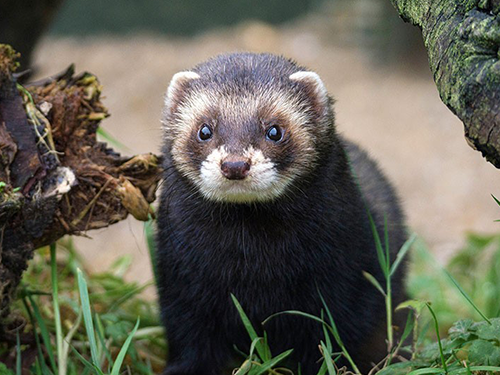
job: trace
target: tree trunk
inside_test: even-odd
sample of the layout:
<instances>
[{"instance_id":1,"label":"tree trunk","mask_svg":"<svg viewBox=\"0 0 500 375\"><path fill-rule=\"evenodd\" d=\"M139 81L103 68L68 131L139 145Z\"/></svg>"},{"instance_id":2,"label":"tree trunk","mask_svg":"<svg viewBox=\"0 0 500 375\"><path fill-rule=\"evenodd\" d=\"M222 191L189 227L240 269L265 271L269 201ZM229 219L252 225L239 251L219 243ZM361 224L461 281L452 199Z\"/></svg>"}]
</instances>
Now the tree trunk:
<instances>
[{"instance_id":1,"label":"tree trunk","mask_svg":"<svg viewBox=\"0 0 500 375\"><path fill-rule=\"evenodd\" d=\"M466 139L470 146L481 152L484 157L496 167L500 169L500 55L499 51L500 41L500 21L498 17L500 10L500 0L391 0L403 19L421 28L425 47L428 53L430 67L442 100L464 123Z\"/></svg>"},{"instance_id":2,"label":"tree trunk","mask_svg":"<svg viewBox=\"0 0 500 375\"><path fill-rule=\"evenodd\" d=\"M101 87L96 77L88 73L74 75L73 67L59 75L24 87L18 85L12 73L15 69L17 54L8 46L0 44L0 333L8 315L10 303L28 262L36 248L50 244L67 234L79 234L91 229L102 228L122 220L130 213L139 220L147 220L150 214L149 203L153 202L160 175L159 158L152 154L123 157L96 139L99 122L109 115L100 101Z\"/></svg>"}]
</instances>

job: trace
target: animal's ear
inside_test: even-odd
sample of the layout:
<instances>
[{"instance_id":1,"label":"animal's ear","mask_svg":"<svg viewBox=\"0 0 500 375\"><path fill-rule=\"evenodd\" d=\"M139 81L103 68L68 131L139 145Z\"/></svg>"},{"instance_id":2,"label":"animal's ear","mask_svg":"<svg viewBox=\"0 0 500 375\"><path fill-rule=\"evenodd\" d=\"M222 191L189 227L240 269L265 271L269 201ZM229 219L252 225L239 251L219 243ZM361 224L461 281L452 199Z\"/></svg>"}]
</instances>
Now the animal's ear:
<instances>
[{"instance_id":1,"label":"animal's ear","mask_svg":"<svg viewBox=\"0 0 500 375\"><path fill-rule=\"evenodd\" d=\"M181 102L185 92L185 90L188 85L190 81L201 78L197 73L190 71L177 72L174 76L173 76L166 93L165 101L165 105L168 111L171 113L175 112L177 106Z\"/></svg>"},{"instance_id":2,"label":"animal's ear","mask_svg":"<svg viewBox=\"0 0 500 375\"><path fill-rule=\"evenodd\" d=\"M321 114L327 109L329 101L328 93L324 84L318 74L314 72L310 71L299 71L288 76L290 80L295 81L301 83L307 94L312 100L315 105L319 107L317 112Z\"/></svg>"}]
</instances>

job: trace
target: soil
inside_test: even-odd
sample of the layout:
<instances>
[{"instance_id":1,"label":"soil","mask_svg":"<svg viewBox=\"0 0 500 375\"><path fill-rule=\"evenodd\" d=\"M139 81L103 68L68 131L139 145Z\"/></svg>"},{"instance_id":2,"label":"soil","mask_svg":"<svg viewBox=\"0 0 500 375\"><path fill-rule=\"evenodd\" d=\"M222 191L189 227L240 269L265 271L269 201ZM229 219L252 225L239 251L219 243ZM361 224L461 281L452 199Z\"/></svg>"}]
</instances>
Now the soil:
<instances>
[{"instance_id":1,"label":"soil","mask_svg":"<svg viewBox=\"0 0 500 375\"><path fill-rule=\"evenodd\" d=\"M500 231L500 224L493 221L500 218L500 210L489 194L500 196L500 172L467 145L463 135L463 125L441 102L429 71L405 56L390 63L374 64L364 51L335 42L323 29L301 23L275 28L255 22L232 28L216 31L188 39L143 35L131 35L127 37L103 37L88 39L49 38L42 41L34 55L37 76L44 77L63 70L71 63L75 63L77 71L86 70L95 74L103 85L104 102L112 116L103 122L105 130L130 149L121 152L132 154L159 151L161 141L160 118L163 96L172 75L216 54L238 50L263 51L286 55L318 72L335 98L338 130L364 147L380 164L396 187L408 217L410 231L416 231L442 263L463 244L466 232L495 233ZM95 271L104 270L120 256L127 254L133 258L129 279L141 281L151 280L152 276L142 223L130 218L105 230L88 232L92 239L78 238L76 244Z\"/></svg>"}]
</instances>

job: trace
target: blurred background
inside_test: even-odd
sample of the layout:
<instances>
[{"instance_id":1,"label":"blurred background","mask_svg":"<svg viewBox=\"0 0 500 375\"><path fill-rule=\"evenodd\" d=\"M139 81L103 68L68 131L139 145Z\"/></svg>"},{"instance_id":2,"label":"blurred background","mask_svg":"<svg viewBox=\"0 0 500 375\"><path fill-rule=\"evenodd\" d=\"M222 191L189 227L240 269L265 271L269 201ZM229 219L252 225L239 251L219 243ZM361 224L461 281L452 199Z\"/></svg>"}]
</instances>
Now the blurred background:
<instances>
[{"instance_id":1,"label":"blurred background","mask_svg":"<svg viewBox=\"0 0 500 375\"><path fill-rule=\"evenodd\" d=\"M4 0L0 7L0 42L9 42L24 55L23 65L33 67L32 80L63 71L70 63L75 63L77 71L86 70L97 75L104 87L104 102L112 115L102 123L104 129L129 148L121 153L130 154L159 151L161 141L160 120L163 94L173 74L186 69L216 54L233 51L272 52L290 57L318 72L336 101L337 125L339 132L360 144L378 161L396 187L408 217L409 230L419 234L442 263L464 243L466 232L500 233L500 210L489 194L500 196L500 172L466 144L461 123L441 102L430 73L419 30L402 22L388 0L138 0L49 0L27 1ZM143 224L130 219L99 232L86 233L90 238L78 238L75 243L94 271L105 270L119 255L130 254L133 258L129 280L149 281L152 277ZM32 17L25 12L26 6L31 9Z\"/></svg>"}]
</instances>

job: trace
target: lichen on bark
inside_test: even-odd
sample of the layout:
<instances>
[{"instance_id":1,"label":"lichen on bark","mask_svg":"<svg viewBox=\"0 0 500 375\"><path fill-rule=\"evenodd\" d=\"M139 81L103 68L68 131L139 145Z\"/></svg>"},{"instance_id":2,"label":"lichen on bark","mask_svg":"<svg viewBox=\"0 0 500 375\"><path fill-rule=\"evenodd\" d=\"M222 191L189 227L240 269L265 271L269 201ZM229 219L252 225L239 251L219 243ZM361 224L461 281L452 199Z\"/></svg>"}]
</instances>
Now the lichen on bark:
<instances>
[{"instance_id":1,"label":"lichen on bark","mask_svg":"<svg viewBox=\"0 0 500 375\"><path fill-rule=\"evenodd\" d=\"M500 169L500 39L500 1L496 0L391 0L393 4L403 19L421 28L424 44L428 52L429 64L442 100L464 123L465 137L471 146L481 152L486 159Z\"/></svg>"}]
</instances>

